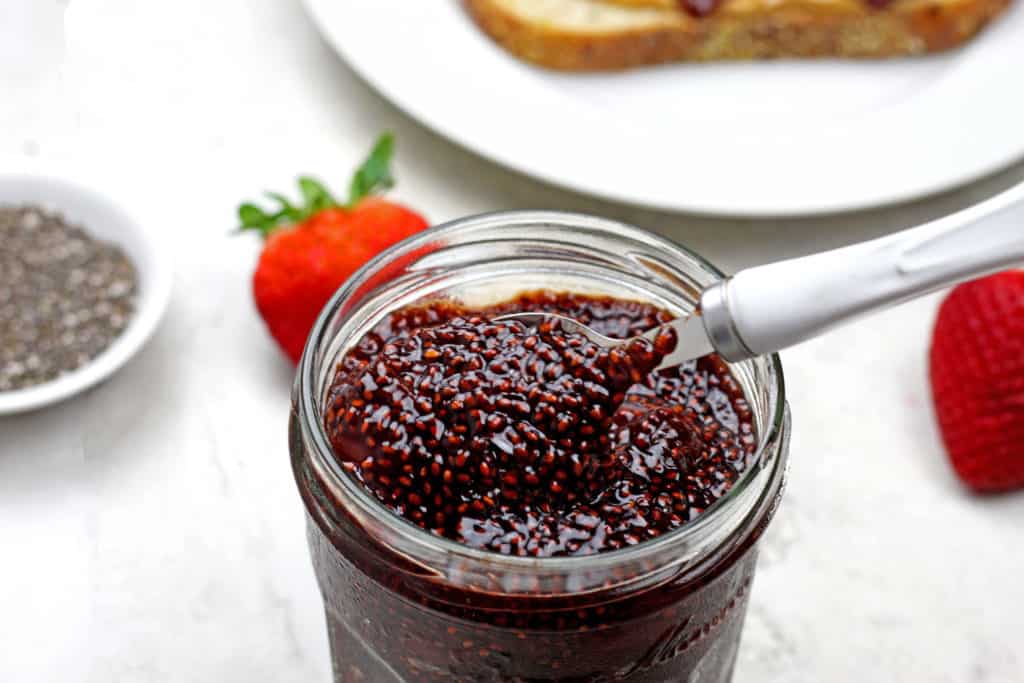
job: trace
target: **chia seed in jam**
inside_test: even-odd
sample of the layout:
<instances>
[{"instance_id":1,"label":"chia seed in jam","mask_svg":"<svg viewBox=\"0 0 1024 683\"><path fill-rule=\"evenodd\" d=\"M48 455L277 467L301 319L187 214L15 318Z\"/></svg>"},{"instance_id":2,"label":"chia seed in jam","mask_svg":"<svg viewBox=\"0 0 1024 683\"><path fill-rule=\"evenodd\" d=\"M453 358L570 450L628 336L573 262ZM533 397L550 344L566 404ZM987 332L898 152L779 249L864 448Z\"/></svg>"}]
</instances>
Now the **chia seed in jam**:
<instances>
[{"instance_id":1,"label":"chia seed in jam","mask_svg":"<svg viewBox=\"0 0 1024 683\"><path fill-rule=\"evenodd\" d=\"M523 311L557 312L576 319L610 337L630 338L672 318L671 314L646 303L541 290L480 310L437 301L399 310L366 335L340 361L326 398L325 427L333 448L346 470L390 510L426 530L472 547L509 555L545 557L587 555L611 551L652 539L690 522L728 491L751 462L756 444L752 413L739 386L723 362L712 355L663 371L652 371L676 343L670 332L652 342L638 341L623 349L604 349L549 322L532 329L516 321L493 321L504 313Z\"/></svg>"}]
</instances>

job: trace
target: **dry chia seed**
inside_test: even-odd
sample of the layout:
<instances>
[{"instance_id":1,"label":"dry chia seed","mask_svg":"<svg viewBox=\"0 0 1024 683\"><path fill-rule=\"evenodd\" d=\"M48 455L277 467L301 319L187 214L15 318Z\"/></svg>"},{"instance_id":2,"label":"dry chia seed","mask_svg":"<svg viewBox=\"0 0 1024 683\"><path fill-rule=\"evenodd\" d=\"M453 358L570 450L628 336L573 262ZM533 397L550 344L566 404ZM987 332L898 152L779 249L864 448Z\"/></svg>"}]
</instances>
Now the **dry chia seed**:
<instances>
[{"instance_id":1,"label":"dry chia seed","mask_svg":"<svg viewBox=\"0 0 1024 683\"><path fill-rule=\"evenodd\" d=\"M94 239L80 227L67 224L62 216L37 206L0 206L0 392L21 389L44 383L83 366L106 350L125 330L135 311L138 279L135 267L120 248Z\"/></svg>"}]
</instances>

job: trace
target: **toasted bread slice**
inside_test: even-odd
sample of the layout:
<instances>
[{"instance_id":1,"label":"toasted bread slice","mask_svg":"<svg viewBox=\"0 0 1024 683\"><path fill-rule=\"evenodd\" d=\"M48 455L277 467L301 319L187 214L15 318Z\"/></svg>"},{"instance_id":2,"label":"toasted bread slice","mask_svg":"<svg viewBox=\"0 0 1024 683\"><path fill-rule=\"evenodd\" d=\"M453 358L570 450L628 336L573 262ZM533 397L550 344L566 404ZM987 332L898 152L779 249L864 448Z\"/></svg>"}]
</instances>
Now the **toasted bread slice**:
<instances>
[{"instance_id":1,"label":"toasted bread slice","mask_svg":"<svg viewBox=\"0 0 1024 683\"><path fill-rule=\"evenodd\" d=\"M881 8L872 7L867 0L725 0L705 17L695 17L674 0L462 0L472 17L494 40L519 57L539 65L560 70L612 70L673 61L739 60L790 57L872 58L914 55L949 49L966 42L1006 8L1011 0L895 0Z\"/></svg>"}]
</instances>

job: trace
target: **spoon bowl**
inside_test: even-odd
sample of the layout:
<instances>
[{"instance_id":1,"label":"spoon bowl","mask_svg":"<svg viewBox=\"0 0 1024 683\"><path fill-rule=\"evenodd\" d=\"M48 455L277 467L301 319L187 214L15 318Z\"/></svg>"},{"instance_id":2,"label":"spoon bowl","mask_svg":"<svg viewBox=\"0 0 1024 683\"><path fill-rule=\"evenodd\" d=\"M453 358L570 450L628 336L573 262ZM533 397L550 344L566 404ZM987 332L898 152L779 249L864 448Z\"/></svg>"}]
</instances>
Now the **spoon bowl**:
<instances>
[{"instance_id":1,"label":"spoon bowl","mask_svg":"<svg viewBox=\"0 0 1024 683\"><path fill-rule=\"evenodd\" d=\"M702 319L698 312L687 314L662 325L656 326L637 336L625 339L612 338L598 332L578 320L559 314L540 312L524 312L507 314L496 317L495 321L517 321L529 327L538 327L547 322L558 322L562 330L569 334L578 334L601 348L608 349L619 347L625 348L639 340L645 340L652 343L667 330L672 330L676 339L675 348L663 357L662 362L656 366L655 371L677 366L685 362L705 355L713 351L702 323Z\"/></svg>"}]
</instances>

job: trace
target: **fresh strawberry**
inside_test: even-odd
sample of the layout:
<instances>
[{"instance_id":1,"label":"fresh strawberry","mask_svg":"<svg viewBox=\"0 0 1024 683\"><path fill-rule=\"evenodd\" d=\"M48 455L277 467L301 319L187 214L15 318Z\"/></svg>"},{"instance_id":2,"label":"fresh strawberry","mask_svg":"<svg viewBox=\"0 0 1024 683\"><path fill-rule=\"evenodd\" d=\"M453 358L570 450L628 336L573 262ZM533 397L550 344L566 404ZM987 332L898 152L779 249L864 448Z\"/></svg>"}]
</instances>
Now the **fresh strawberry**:
<instances>
[{"instance_id":1,"label":"fresh strawberry","mask_svg":"<svg viewBox=\"0 0 1024 683\"><path fill-rule=\"evenodd\" d=\"M407 208L379 197L375 193L392 187L394 183L389 167L393 149L393 136L384 133L378 140L368 158L353 176L347 203L341 204L316 180L306 177L298 179L303 201L298 207L280 194L267 193L279 206L275 212L268 212L249 202L239 207L240 231L259 231L265 242L253 280L253 291L257 307L274 338L293 362L298 362L308 335L320 311L337 289L359 268L384 249L427 227L428 223L423 217Z\"/></svg>"},{"instance_id":2,"label":"fresh strawberry","mask_svg":"<svg viewBox=\"0 0 1024 683\"><path fill-rule=\"evenodd\" d=\"M934 332L930 356L930 374L937 417L952 465L963 482L977 491L1001 491L1024 486L1024 271L1009 271L961 285L954 290L942 304Z\"/></svg>"}]
</instances>

